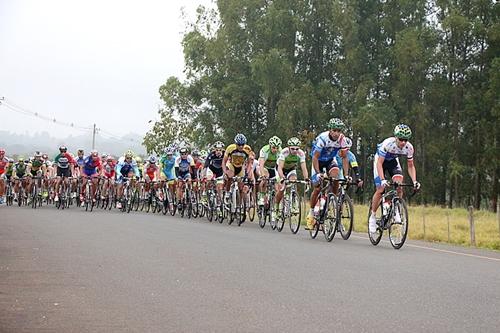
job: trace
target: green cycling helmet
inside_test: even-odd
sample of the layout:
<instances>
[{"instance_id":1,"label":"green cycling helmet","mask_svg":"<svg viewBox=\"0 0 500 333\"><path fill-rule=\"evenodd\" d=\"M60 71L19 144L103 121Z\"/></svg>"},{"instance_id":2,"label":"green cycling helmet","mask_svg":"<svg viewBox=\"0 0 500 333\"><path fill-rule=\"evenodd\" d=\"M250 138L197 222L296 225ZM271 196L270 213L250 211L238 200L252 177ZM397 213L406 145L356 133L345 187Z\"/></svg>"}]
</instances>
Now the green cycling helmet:
<instances>
[{"instance_id":1,"label":"green cycling helmet","mask_svg":"<svg viewBox=\"0 0 500 333\"><path fill-rule=\"evenodd\" d=\"M269 139L269 145L272 147L281 147L282 143L282 141L279 137L275 136L274 136Z\"/></svg>"},{"instance_id":2,"label":"green cycling helmet","mask_svg":"<svg viewBox=\"0 0 500 333\"><path fill-rule=\"evenodd\" d=\"M293 137L289 139L287 143L289 147L290 146L300 146L301 142L297 137Z\"/></svg>"},{"instance_id":3,"label":"green cycling helmet","mask_svg":"<svg viewBox=\"0 0 500 333\"><path fill-rule=\"evenodd\" d=\"M401 139L405 139L407 140L411 138L412 132L409 126L408 126L404 124L398 124L394 129L394 136Z\"/></svg>"},{"instance_id":4,"label":"green cycling helmet","mask_svg":"<svg viewBox=\"0 0 500 333\"><path fill-rule=\"evenodd\" d=\"M334 130L338 129L339 130L344 130L345 125L344 124L339 118L331 118L328 123L328 129L330 130Z\"/></svg>"}]
</instances>

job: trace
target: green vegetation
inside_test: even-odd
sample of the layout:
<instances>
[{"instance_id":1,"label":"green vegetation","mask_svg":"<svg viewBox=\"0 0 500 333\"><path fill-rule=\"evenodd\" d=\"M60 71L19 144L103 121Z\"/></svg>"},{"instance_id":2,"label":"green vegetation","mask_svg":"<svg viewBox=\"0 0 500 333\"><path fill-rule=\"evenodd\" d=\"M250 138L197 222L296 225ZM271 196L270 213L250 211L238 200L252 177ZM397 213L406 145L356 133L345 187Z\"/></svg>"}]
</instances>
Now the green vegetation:
<instances>
[{"instance_id":1,"label":"green vegetation","mask_svg":"<svg viewBox=\"0 0 500 333\"><path fill-rule=\"evenodd\" d=\"M433 206L433 207L415 206L409 208L409 239L416 239L437 242L456 244L464 246L470 246L470 232L468 214L467 209L444 209L440 207ZM495 213L484 211L475 211L474 214L476 247L500 250L500 231ZM368 206L360 205L355 205L355 214L354 229L358 232L367 232L367 222ZM448 239L448 219L450 228L449 241ZM424 218L425 220L425 239L424 236Z\"/></svg>"},{"instance_id":2,"label":"green vegetation","mask_svg":"<svg viewBox=\"0 0 500 333\"><path fill-rule=\"evenodd\" d=\"M495 208L499 190L500 156L500 21L500 3L492 0L369 0L218 0L215 9L200 7L195 22L189 22L182 42L185 59L185 81L172 76L158 89L165 106L160 112L161 119L145 137L144 142L150 152L157 151L179 136L201 147L220 139L227 143L240 131L247 135L250 144L257 150L274 134L286 139L299 134L306 149L310 148L310 140L324 129L325 121L333 116L342 118L349 127L347 133L353 140L353 150L357 155L366 180L365 203L372 192L372 156L378 143L390 134L396 123L407 123L412 129L418 179L422 184L421 194L414 199L417 203L464 207L471 204L477 208Z\"/></svg>"}]
</instances>

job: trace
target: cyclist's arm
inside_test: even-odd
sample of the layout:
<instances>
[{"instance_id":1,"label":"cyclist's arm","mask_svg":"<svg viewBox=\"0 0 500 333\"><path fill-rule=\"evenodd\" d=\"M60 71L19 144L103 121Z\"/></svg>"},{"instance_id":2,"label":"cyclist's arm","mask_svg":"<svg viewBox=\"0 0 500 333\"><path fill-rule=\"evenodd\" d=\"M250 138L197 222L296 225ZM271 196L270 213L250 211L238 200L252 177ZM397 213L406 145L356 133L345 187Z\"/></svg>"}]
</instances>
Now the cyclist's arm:
<instances>
[{"instance_id":1,"label":"cyclist's arm","mask_svg":"<svg viewBox=\"0 0 500 333\"><path fill-rule=\"evenodd\" d=\"M416 170L415 166L414 161L415 160L411 159L407 161L408 167L408 175L409 173L411 180L412 178L412 182L416 182Z\"/></svg>"},{"instance_id":2,"label":"cyclist's arm","mask_svg":"<svg viewBox=\"0 0 500 333\"><path fill-rule=\"evenodd\" d=\"M319 170L319 163L320 151L318 150L316 150L313 155L312 160L312 164L316 174L320 174L321 172L321 170Z\"/></svg>"},{"instance_id":3,"label":"cyclist's arm","mask_svg":"<svg viewBox=\"0 0 500 333\"><path fill-rule=\"evenodd\" d=\"M300 164L303 176L304 179L308 179L309 177L307 169L307 166L305 161L301 161L303 162L300 162Z\"/></svg>"},{"instance_id":4,"label":"cyclist's arm","mask_svg":"<svg viewBox=\"0 0 500 333\"><path fill-rule=\"evenodd\" d=\"M227 169L226 164L228 160L228 155L225 154L223 160L222 165L223 173L225 174L227 173Z\"/></svg>"},{"instance_id":5,"label":"cyclist's arm","mask_svg":"<svg viewBox=\"0 0 500 333\"><path fill-rule=\"evenodd\" d=\"M381 181L385 179L385 176L383 170L383 163L385 159L384 157L380 156L378 156L377 165L376 164L377 172L377 173Z\"/></svg>"},{"instance_id":6,"label":"cyclist's arm","mask_svg":"<svg viewBox=\"0 0 500 333\"><path fill-rule=\"evenodd\" d=\"M283 170L284 160L278 159L277 164L277 168L278 174L280 179L284 179L285 178L284 175Z\"/></svg>"}]
</instances>

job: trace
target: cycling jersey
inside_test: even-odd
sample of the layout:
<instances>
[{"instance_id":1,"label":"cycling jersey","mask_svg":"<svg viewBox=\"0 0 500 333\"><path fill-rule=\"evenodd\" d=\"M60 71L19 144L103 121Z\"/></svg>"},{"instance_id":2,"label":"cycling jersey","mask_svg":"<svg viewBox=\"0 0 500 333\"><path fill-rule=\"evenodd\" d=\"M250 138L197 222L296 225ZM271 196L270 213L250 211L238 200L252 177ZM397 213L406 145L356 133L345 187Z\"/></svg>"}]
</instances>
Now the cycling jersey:
<instances>
[{"instance_id":1,"label":"cycling jersey","mask_svg":"<svg viewBox=\"0 0 500 333\"><path fill-rule=\"evenodd\" d=\"M101 169L101 162L99 157L95 161L92 156L88 156L84 159L83 170L82 168L83 172L86 176L91 176L97 173L97 169Z\"/></svg>"},{"instance_id":2,"label":"cycling jersey","mask_svg":"<svg viewBox=\"0 0 500 333\"><path fill-rule=\"evenodd\" d=\"M2 175L5 171L9 161L8 158L4 157L5 158L0 159L0 175Z\"/></svg>"},{"instance_id":3,"label":"cycling jersey","mask_svg":"<svg viewBox=\"0 0 500 333\"><path fill-rule=\"evenodd\" d=\"M241 168L246 161L250 156L252 154L252 150L250 146L246 145L245 144L242 150L238 150L238 146L236 144L232 144L227 147L225 151L225 156L229 157L228 163L233 165L233 167L237 168Z\"/></svg>"},{"instance_id":4,"label":"cycling jersey","mask_svg":"<svg viewBox=\"0 0 500 333\"><path fill-rule=\"evenodd\" d=\"M28 174L28 165L25 163L19 163L19 162L14 165L14 172L17 177L20 178Z\"/></svg>"},{"instance_id":5,"label":"cycling jersey","mask_svg":"<svg viewBox=\"0 0 500 333\"><path fill-rule=\"evenodd\" d=\"M122 177L128 177L129 172L133 172L136 177L140 176L138 168L136 161L132 158L131 162L127 162L123 156L118 160L118 162L115 169L118 175Z\"/></svg>"},{"instance_id":6,"label":"cycling jersey","mask_svg":"<svg viewBox=\"0 0 500 333\"><path fill-rule=\"evenodd\" d=\"M312 147L311 156L313 156L317 152L321 153L318 160L324 162L333 160L337 154L339 150L343 150L347 151L352 146L352 141L341 133L336 141L332 140L329 134L329 131L326 131L317 136L313 143Z\"/></svg>"},{"instance_id":7,"label":"cycling jersey","mask_svg":"<svg viewBox=\"0 0 500 333\"><path fill-rule=\"evenodd\" d=\"M282 149L278 149L275 154L272 151L270 145L266 145L260 150L259 159L263 159L265 161L264 166L265 168L269 169L273 169L276 167L276 163L279 155Z\"/></svg>"},{"instance_id":8,"label":"cycling jersey","mask_svg":"<svg viewBox=\"0 0 500 333\"><path fill-rule=\"evenodd\" d=\"M115 167L116 167L116 163L114 161L110 163L106 162L102 167L103 171L103 175L108 178L114 178L116 174Z\"/></svg>"},{"instance_id":9,"label":"cycling jersey","mask_svg":"<svg viewBox=\"0 0 500 333\"><path fill-rule=\"evenodd\" d=\"M212 152L210 153L205 161L205 163L204 167L209 169L214 174L216 178L220 177L223 175L222 164L224 155L224 151L222 151L219 156L215 153L217 152Z\"/></svg>"},{"instance_id":10,"label":"cycling jersey","mask_svg":"<svg viewBox=\"0 0 500 333\"><path fill-rule=\"evenodd\" d=\"M353 170L356 177L358 178L360 177L359 172L359 168L356 157L350 150L347 152L347 156L349 164ZM342 158L338 153L336 156L337 163L340 167L342 164ZM343 170L341 167L339 173L339 178L343 178Z\"/></svg>"},{"instance_id":11,"label":"cycling jersey","mask_svg":"<svg viewBox=\"0 0 500 333\"><path fill-rule=\"evenodd\" d=\"M61 153L57 155L54 161L54 163L56 163L58 168L66 169L70 167L68 166L71 164L75 164L75 162L71 155L70 154L66 152L67 153Z\"/></svg>"},{"instance_id":12,"label":"cycling jersey","mask_svg":"<svg viewBox=\"0 0 500 333\"><path fill-rule=\"evenodd\" d=\"M79 158L75 159L76 165L80 167L83 167L85 161L85 157L77 157Z\"/></svg>"},{"instance_id":13,"label":"cycling jersey","mask_svg":"<svg viewBox=\"0 0 500 333\"><path fill-rule=\"evenodd\" d=\"M283 168L283 170L291 170L296 168L298 164L305 162L305 152L301 149L298 150L296 154L292 154L289 147L283 149L280 154L278 158L278 161L284 161Z\"/></svg>"},{"instance_id":14,"label":"cycling jersey","mask_svg":"<svg viewBox=\"0 0 500 333\"><path fill-rule=\"evenodd\" d=\"M168 180L172 180L175 179L174 170L175 163L176 159L176 157L172 156L173 157L169 158L165 155L163 156L162 156L160 160L161 167L162 172Z\"/></svg>"},{"instance_id":15,"label":"cycling jersey","mask_svg":"<svg viewBox=\"0 0 500 333\"><path fill-rule=\"evenodd\" d=\"M145 170L145 174L148 175L149 179L151 180L155 180L156 171L160 169L159 168L157 164L155 164L147 163L144 169Z\"/></svg>"},{"instance_id":16,"label":"cycling jersey","mask_svg":"<svg viewBox=\"0 0 500 333\"><path fill-rule=\"evenodd\" d=\"M8 164L6 168L5 169L5 174L8 178L9 177L12 175L14 169L14 165L13 163L9 165ZM0 172L0 176L2 174L1 170Z\"/></svg>"},{"instance_id":17,"label":"cycling jersey","mask_svg":"<svg viewBox=\"0 0 500 333\"><path fill-rule=\"evenodd\" d=\"M378 174L377 164L380 157L384 158L382 165L382 167L384 174L387 172L391 178L396 175L402 175L403 173L399 160L398 156L406 156L408 160L413 160L414 148L410 142L406 142L403 148L399 148L395 137L391 137L386 139L381 143L377 147L377 151L375 155L373 164L374 168L374 181L376 186L380 187L382 183L381 175Z\"/></svg>"},{"instance_id":18,"label":"cycling jersey","mask_svg":"<svg viewBox=\"0 0 500 333\"><path fill-rule=\"evenodd\" d=\"M185 178L186 174L190 173L191 168L194 168L195 165L194 160L191 155L188 155L184 160L181 156L177 157L176 161L175 162L175 169L177 177L184 178Z\"/></svg>"},{"instance_id":19,"label":"cycling jersey","mask_svg":"<svg viewBox=\"0 0 500 333\"><path fill-rule=\"evenodd\" d=\"M44 161L42 160L37 159L33 159L30 165L31 165L31 168L35 170L39 170L44 163Z\"/></svg>"},{"instance_id":20,"label":"cycling jersey","mask_svg":"<svg viewBox=\"0 0 500 333\"><path fill-rule=\"evenodd\" d=\"M377 150L376 154L384 159L389 161L394 159L400 156L406 156L408 160L413 159L414 150L413 146L410 142L406 142L405 146L403 148L399 148L397 144L397 140L394 136L386 139L381 143L377 145Z\"/></svg>"},{"instance_id":21,"label":"cycling jersey","mask_svg":"<svg viewBox=\"0 0 500 333\"><path fill-rule=\"evenodd\" d=\"M221 153L219 157L215 152L211 152L205 161L205 168L209 168L213 171L212 169L222 169L222 165L224 154L224 152Z\"/></svg>"}]
</instances>

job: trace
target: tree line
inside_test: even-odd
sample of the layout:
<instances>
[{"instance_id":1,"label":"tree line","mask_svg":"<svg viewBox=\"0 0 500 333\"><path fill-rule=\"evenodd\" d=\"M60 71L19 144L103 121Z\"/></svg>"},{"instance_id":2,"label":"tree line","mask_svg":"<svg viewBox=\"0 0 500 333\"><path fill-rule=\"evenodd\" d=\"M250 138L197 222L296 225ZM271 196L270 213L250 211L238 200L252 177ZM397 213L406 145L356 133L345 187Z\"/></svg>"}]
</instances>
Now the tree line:
<instances>
[{"instance_id":1,"label":"tree line","mask_svg":"<svg viewBox=\"0 0 500 333\"><path fill-rule=\"evenodd\" d=\"M423 184L419 203L456 207L473 204L476 208L495 208L499 190L500 48L500 4L493 0L217 0L214 8L199 6L195 21L188 23L182 42L185 60L185 79L171 77L158 89L165 106L159 111L160 119L144 137L144 144L150 152L159 152L176 138L183 138L201 147L218 139L229 143L237 132L243 132L257 151L274 134L286 141L290 136L299 136L307 150L315 136L324 130L326 121L332 117L340 117L348 126L347 135L353 139L353 151L358 157L366 181L372 186L372 160L377 144L390 135L396 123L407 123L412 129L418 180Z\"/></svg>"}]
</instances>

